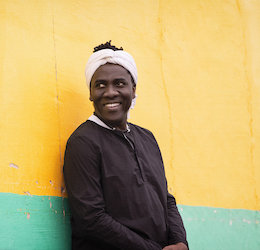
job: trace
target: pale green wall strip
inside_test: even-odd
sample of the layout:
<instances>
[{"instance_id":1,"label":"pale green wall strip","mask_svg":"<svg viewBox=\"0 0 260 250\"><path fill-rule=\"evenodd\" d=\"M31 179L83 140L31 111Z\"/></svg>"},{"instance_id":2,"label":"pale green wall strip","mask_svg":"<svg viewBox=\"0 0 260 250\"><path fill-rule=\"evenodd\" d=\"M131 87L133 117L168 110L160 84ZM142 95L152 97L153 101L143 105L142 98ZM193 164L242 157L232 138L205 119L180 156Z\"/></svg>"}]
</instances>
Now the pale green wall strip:
<instances>
[{"instance_id":1,"label":"pale green wall strip","mask_svg":"<svg viewBox=\"0 0 260 250\"><path fill-rule=\"evenodd\" d=\"M59 197L39 196L31 196L6 193L0 193L0 250L31 250L35 249L40 250L66 250L70 249L70 235L69 212L67 200ZM205 207L197 207L178 205L179 209L182 215L186 229L191 250L260 250L260 212L240 209L228 209Z\"/></svg>"},{"instance_id":2,"label":"pale green wall strip","mask_svg":"<svg viewBox=\"0 0 260 250\"><path fill-rule=\"evenodd\" d=\"M32 196L4 193L0 193L0 250L31 250L35 249L40 250L50 250L54 249L61 250L65 250L70 249L70 229L68 207L67 200L60 197L38 196Z\"/></svg>"},{"instance_id":3,"label":"pale green wall strip","mask_svg":"<svg viewBox=\"0 0 260 250\"><path fill-rule=\"evenodd\" d=\"M206 207L196 207L179 205L179 210L183 218L186 229L191 250L260 250L260 212L256 211L240 209L229 209Z\"/></svg>"}]
</instances>

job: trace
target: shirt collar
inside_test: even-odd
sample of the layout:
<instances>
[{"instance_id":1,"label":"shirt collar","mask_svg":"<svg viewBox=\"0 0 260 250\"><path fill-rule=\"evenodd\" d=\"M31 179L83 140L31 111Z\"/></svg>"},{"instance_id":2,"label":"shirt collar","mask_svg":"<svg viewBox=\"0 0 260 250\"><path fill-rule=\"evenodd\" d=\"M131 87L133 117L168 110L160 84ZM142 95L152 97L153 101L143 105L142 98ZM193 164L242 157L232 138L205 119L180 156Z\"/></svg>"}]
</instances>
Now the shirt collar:
<instances>
[{"instance_id":1,"label":"shirt collar","mask_svg":"<svg viewBox=\"0 0 260 250\"><path fill-rule=\"evenodd\" d=\"M112 128L108 126L100 119L94 114L93 114L87 119L97 124L102 127L106 128L110 130L116 130L116 128ZM126 132L130 132L130 128L128 124L126 124L126 128L127 128Z\"/></svg>"}]
</instances>

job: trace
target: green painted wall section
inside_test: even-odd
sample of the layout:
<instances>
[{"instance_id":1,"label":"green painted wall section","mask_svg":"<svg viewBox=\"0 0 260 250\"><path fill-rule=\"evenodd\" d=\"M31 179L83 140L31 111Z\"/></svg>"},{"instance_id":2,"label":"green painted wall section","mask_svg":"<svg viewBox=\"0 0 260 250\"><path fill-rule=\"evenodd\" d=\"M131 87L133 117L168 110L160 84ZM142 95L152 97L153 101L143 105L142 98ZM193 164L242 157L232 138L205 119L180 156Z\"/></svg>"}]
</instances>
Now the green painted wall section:
<instances>
[{"instance_id":1,"label":"green painted wall section","mask_svg":"<svg viewBox=\"0 0 260 250\"><path fill-rule=\"evenodd\" d=\"M70 249L70 233L69 212L67 199L59 197L45 196L38 196L20 195L8 193L1 193L0 196L0 250L65 250Z\"/></svg>"},{"instance_id":2,"label":"green painted wall section","mask_svg":"<svg viewBox=\"0 0 260 250\"><path fill-rule=\"evenodd\" d=\"M65 250L70 249L70 230L68 202L66 198L47 196L40 196L20 195L8 193L0 193L0 250L31 250L35 249L40 250ZM251 210L214 208L210 207L197 207L178 205L179 209L184 221L191 250L260 250L260 212Z\"/></svg>"},{"instance_id":3,"label":"green painted wall section","mask_svg":"<svg viewBox=\"0 0 260 250\"><path fill-rule=\"evenodd\" d=\"M178 206L185 225L191 250L260 250L260 211L240 209L230 209L206 207L181 206Z\"/></svg>"}]
</instances>

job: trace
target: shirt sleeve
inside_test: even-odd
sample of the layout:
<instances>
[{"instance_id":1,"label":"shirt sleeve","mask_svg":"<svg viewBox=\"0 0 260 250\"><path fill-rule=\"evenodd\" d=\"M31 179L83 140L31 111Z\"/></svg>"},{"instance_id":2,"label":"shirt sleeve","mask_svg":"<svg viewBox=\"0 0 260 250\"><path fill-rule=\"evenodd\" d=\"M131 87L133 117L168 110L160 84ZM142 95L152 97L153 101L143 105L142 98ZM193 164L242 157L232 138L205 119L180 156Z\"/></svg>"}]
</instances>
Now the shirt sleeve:
<instances>
[{"instance_id":1,"label":"shirt sleeve","mask_svg":"<svg viewBox=\"0 0 260 250\"><path fill-rule=\"evenodd\" d=\"M86 138L78 136L73 138L68 141L65 154L64 165L64 177L69 200L70 208L73 219L73 231L77 236L85 238L99 240L115 247L116 248L129 250L131 249L142 250L146 249L155 250L161 249L161 247L155 242L148 239L145 239L133 231L113 219L106 211L102 188L101 173L100 165L101 161L100 152L98 146L91 142Z\"/></svg>"},{"instance_id":2,"label":"shirt sleeve","mask_svg":"<svg viewBox=\"0 0 260 250\"><path fill-rule=\"evenodd\" d=\"M168 221L169 231L168 241L169 239L169 245L174 244L180 243L181 242L187 245L188 248L188 243L186 239L186 233L181 216L180 215L177 207L176 204L175 198L169 193L167 195Z\"/></svg>"}]
</instances>

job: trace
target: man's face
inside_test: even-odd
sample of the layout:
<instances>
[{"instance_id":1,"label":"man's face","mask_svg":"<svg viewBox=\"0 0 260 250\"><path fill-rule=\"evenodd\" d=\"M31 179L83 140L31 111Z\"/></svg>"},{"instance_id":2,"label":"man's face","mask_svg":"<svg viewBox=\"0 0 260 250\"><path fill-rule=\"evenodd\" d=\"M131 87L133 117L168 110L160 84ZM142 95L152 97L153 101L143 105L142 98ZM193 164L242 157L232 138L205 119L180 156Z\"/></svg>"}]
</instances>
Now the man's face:
<instances>
[{"instance_id":1,"label":"man's face","mask_svg":"<svg viewBox=\"0 0 260 250\"><path fill-rule=\"evenodd\" d=\"M119 65L113 64L106 64L99 67L94 74L91 81L90 96L90 100L93 101L94 106L96 114L107 124L118 129L124 130L126 129L127 113L130 107L132 100L135 96L135 87L132 81L131 75L126 69Z\"/></svg>"}]
</instances>

